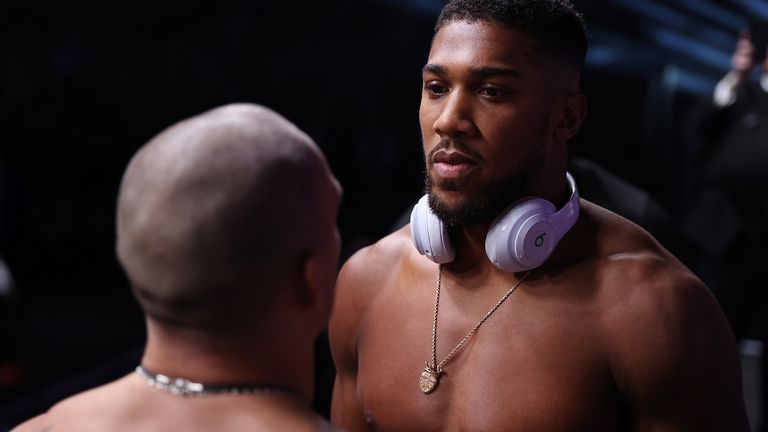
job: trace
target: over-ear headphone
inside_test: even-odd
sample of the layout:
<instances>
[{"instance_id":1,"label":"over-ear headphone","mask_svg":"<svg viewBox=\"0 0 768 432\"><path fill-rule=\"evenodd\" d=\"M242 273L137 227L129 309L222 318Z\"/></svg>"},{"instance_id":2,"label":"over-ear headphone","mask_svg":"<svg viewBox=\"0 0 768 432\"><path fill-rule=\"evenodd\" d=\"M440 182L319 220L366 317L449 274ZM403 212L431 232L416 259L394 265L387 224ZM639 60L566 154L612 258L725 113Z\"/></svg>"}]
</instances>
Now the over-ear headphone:
<instances>
[{"instance_id":1,"label":"over-ear headphone","mask_svg":"<svg viewBox=\"0 0 768 432\"><path fill-rule=\"evenodd\" d=\"M553 203L541 198L527 197L515 201L497 216L492 223L486 237L485 247L488 258L500 269L510 272L526 271L539 266L546 261L562 237L574 226L579 214L579 199L577 187L572 175L565 173L571 190L571 195L566 204L558 211ZM449 238L446 226L432 211L428 204L428 196L424 195L415 206L410 217L412 238L417 251L439 264L451 262L455 257L455 250Z\"/></svg>"}]
</instances>

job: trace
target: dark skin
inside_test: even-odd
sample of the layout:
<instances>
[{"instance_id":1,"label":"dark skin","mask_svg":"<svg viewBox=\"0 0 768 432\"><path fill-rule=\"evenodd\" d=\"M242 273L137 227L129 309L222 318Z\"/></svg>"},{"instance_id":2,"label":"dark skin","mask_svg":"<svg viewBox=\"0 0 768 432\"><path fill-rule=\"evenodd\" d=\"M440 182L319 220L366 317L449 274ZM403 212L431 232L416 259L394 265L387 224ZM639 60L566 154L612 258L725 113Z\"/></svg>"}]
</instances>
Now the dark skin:
<instances>
[{"instance_id":1,"label":"dark skin","mask_svg":"<svg viewBox=\"0 0 768 432\"><path fill-rule=\"evenodd\" d=\"M435 392L422 394L418 381L425 362L430 360L437 265L415 251L408 226L353 255L340 272L330 330L332 350L338 371L332 409L332 422L351 431L747 431L736 345L717 303L698 279L642 229L614 214L582 199L580 219L544 265L534 270L520 287L480 328L477 334L443 367L445 371ZM539 168L526 177L523 194L541 196L562 206L567 196L565 142L575 134L585 114L585 100L578 92L578 72L530 50L530 39L522 34L489 22L450 22L437 32L425 71L420 119L432 192L448 209L461 205L481 185L523 172L524 164L541 157ZM457 252L456 260L444 266L437 334L437 357L440 362L488 310L524 275L497 270L485 256L484 242L489 222L456 227L452 236ZM479 158L448 146L443 157L428 157L443 139L459 140Z\"/></svg>"}]
</instances>

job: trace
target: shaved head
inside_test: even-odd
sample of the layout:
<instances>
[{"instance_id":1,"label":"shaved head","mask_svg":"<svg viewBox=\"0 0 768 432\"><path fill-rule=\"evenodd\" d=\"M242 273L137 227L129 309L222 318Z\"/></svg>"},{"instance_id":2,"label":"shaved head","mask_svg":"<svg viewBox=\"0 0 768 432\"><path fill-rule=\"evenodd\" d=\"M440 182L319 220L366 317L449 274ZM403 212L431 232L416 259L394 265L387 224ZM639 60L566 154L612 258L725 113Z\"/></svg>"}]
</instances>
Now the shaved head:
<instances>
[{"instance_id":1,"label":"shaved head","mask_svg":"<svg viewBox=\"0 0 768 432\"><path fill-rule=\"evenodd\" d=\"M132 159L124 175L119 195L117 217L117 252L139 302L149 317L159 322L214 331L241 328L269 307L271 300L300 276L303 259L328 241L318 226L336 215L327 208L337 206L338 187L320 151L309 137L280 115L264 107L245 104L236 104L215 109L172 126L151 140Z\"/></svg>"}]
</instances>

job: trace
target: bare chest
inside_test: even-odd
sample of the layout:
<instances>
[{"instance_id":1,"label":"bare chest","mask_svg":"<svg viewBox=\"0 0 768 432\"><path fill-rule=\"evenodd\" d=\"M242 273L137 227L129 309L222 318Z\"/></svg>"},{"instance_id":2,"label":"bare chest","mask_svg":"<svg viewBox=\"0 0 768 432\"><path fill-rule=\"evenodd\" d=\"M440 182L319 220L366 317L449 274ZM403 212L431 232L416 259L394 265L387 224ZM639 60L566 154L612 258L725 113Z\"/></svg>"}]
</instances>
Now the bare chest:
<instances>
[{"instance_id":1,"label":"bare chest","mask_svg":"<svg viewBox=\"0 0 768 432\"><path fill-rule=\"evenodd\" d=\"M425 394L419 384L426 362L432 362L434 303L434 293L395 292L391 295L382 295L370 309L363 323L359 347L358 394L362 406L377 431L618 431L623 410L621 398L614 386L599 347L599 335L590 317L588 305L554 299L541 299L518 292L500 307L443 365L434 390ZM474 311L467 313L460 300L444 294L439 312L435 356L438 363L442 362L483 315Z\"/></svg>"}]
</instances>

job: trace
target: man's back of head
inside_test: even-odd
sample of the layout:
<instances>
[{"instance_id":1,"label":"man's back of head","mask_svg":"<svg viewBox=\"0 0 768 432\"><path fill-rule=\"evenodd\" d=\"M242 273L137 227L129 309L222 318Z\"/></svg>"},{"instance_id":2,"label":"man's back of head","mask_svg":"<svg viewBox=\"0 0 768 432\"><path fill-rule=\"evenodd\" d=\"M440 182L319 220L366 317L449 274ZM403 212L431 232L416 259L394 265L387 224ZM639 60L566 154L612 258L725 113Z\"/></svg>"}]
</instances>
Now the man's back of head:
<instances>
[{"instance_id":1,"label":"man's back of head","mask_svg":"<svg viewBox=\"0 0 768 432\"><path fill-rule=\"evenodd\" d=\"M136 154L125 173L118 202L117 251L139 301L149 317L161 322L212 331L237 332L267 309L271 299L297 276L301 258L315 249L323 239L315 217L329 196L329 171L322 156L309 137L277 114L263 107L242 104L218 108L175 125L158 135Z\"/></svg>"},{"instance_id":2,"label":"man's back of head","mask_svg":"<svg viewBox=\"0 0 768 432\"><path fill-rule=\"evenodd\" d=\"M321 424L307 403L312 394L313 344L329 317L339 253L339 239L335 221L341 192L320 150L305 133L275 112L257 105L235 104L214 109L169 127L140 149L129 164L122 181L117 208L117 254L147 319L147 345L139 372L64 401L20 429L55 425L62 430L83 428L83 418L92 418L91 426L105 430L163 428L172 424L188 430L207 429L214 423L217 429L282 430L313 430ZM141 423L132 414L141 412Z\"/></svg>"}]
</instances>

